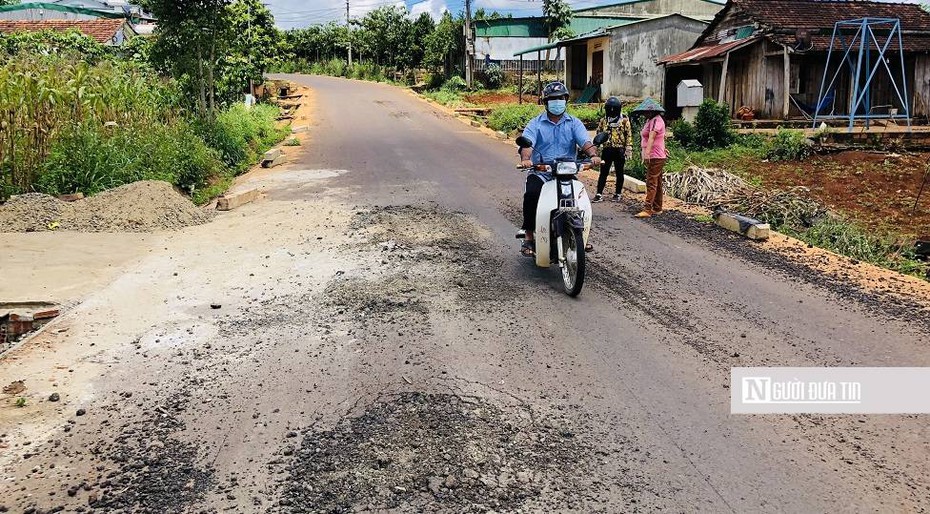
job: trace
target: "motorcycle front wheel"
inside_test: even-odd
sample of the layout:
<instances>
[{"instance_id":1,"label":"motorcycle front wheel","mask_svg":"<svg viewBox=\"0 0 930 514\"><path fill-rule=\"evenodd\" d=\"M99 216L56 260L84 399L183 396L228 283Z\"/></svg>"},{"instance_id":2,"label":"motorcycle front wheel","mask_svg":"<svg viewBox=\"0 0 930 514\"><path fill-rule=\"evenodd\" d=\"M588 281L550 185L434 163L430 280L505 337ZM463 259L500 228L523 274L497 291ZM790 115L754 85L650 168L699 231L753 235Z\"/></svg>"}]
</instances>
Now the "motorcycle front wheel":
<instances>
[{"instance_id":1,"label":"motorcycle front wheel","mask_svg":"<svg viewBox=\"0 0 930 514\"><path fill-rule=\"evenodd\" d=\"M565 292L572 297L576 297L581 291L584 282L585 272L585 245L583 237L583 228L572 227L562 235L562 249L564 253L561 268L563 279L563 284Z\"/></svg>"}]
</instances>

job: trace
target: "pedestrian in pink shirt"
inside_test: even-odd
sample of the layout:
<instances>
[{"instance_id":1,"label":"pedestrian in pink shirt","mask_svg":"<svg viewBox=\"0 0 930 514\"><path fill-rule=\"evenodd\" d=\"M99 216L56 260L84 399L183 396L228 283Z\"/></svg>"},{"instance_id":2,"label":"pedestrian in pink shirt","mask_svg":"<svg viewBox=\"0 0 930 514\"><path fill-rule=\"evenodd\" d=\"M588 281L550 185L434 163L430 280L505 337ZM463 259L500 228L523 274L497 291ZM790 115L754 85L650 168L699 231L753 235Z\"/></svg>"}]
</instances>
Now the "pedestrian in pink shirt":
<instances>
[{"instance_id":1,"label":"pedestrian in pink shirt","mask_svg":"<svg viewBox=\"0 0 930 514\"><path fill-rule=\"evenodd\" d=\"M666 127L662 115L665 111L663 107L652 99L646 98L632 113L644 115L646 119L641 134L642 160L647 169L646 180L647 188L644 209L634 216L638 218L646 218L662 212L663 188L663 172L667 157L665 143Z\"/></svg>"}]
</instances>

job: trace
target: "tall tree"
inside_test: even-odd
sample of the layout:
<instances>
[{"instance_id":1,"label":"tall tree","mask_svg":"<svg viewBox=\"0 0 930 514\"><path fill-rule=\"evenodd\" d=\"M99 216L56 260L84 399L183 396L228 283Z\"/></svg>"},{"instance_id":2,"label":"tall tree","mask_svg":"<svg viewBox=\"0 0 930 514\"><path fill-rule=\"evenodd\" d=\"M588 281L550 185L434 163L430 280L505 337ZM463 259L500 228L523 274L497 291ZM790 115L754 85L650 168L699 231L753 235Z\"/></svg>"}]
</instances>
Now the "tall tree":
<instances>
[{"instance_id":1,"label":"tall tree","mask_svg":"<svg viewBox=\"0 0 930 514\"><path fill-rule=\"evenodd\" d=\"M219 56L224 55L232 40L233 32L231 0L147 0L144 5L159 21L156 31L156 40L153 57L183 83L188 84L191 91L196 94L198 109L202 115L211 116L216 112L216 79Z\"/></svg>"},{"instance_id":2,"label":"tall tree","mask_svg":"<svg viewBox=\"0 0 930 514\"><path fill-rule=\"evenodd\" d=\"M570 30L569 26L573 17L573 13L566 0L543 0L543 4L542 9L549 42L564 39L573 35ZM546 51L546 61L548 65L550 58L550 50Z\"/></svg>"},{"instance_id":3,"label":"tall tree","mask_svg":"<svg viewBox=\"0 0 930 514\"><path fill-rule=\"evenodd\" d=\"M424 65L433 71L442 70L445 77L450 77L456 65L464 54L465 45L463 27L464 21L461 16L455 18L446 10L435 29L426 39Z\"/></svg>"},{"instance_id":4,"label":"tall tree","mask_svg":"<svg viewBox=\"0 0 930 514\"><path fill-rule=\"evenodd\" d=\"M274 18L270 10L259 0L237 0L229 6L232 37L229 48L220 63L224 70L222 83L220 89L228 93L237 93L251 81L261 81L264 73L270 66L273 58L277 55L280 38L274 23Z\"/></svg>"}]
</instances>

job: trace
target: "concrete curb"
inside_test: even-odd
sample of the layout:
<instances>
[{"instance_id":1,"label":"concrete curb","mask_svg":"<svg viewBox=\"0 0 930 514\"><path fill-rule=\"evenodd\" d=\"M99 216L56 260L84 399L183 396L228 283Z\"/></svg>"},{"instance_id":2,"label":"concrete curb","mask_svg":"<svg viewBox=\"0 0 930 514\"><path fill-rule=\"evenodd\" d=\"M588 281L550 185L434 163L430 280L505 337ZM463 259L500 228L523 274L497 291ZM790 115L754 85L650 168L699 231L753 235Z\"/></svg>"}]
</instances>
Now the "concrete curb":
<instances>
[{"instance_id":1,"label":"concrete curb","mask_svg":"<svg viewBox=\"0 0 930 514\"><path fill-rule=\"evenodd\" d=\"M728 230L741 234L750 239L755 240L764 240L769 238L770 234L770 228L769 224L744 216L736 214L724 213L715 213L714 217L717 225Z\"/></svg>"},{"instance_id":2,"label":"concrete curb","mask_svg":"<svg viewBox=\"0 0 930 514\"><path fill-rule=\"evenodd\" d=\"M251 189L236 193L228 193L220 197L217 201L216 210L225 211L229 211L251 202L255 200L259 197L260 193L258 189Z\"/></svg>"},{"instance_id":3,"label":"concrete curb","mask_svg":"<svg viewBox=\"0 0 930 514\"><path fill-rule=\"evenodd\" d=\"M270 150L265 153L261 164L262 168L271 168L283 164L287 161L287 157L281 149L276 148Z\"/></svg>"},{"instance_id":4,"label":"concrete curb","mask_svg":"<svg viewBox=\"0 0 930 514\"><path fill-rule=\"evenodd\" d=\"M646 183L640 180L630 176L624 175L622 188L635 193L642 193L646 192Z\"/></svg>"}]
</instances>

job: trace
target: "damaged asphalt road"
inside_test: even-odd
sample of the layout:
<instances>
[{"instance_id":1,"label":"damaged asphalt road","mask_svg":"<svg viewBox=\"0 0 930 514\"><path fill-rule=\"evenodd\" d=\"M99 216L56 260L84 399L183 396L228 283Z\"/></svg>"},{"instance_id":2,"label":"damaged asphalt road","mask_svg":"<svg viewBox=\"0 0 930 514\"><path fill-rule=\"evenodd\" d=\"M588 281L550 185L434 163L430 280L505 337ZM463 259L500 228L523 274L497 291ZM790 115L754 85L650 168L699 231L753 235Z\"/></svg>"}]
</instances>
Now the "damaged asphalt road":
<instances>
[{"instance_id":1,"label":"damaged asphalt road","mask_svg":"<svg viewBox=\"0 0 930 514\"><path fill-rule=\"evenodd\" d=\"M18 409L5 394L0 412L0 512L490 512L751 511L922 510L930 493L930 430L923 416L729 416L730 366L928 366L927 329L921 303L893 305L852 283L818 278L815 272L700 227L685 228L686 219L631 220L627 205L596 205L590 275L580 299L566 298L554 271L537 270L517 256L513 230L523 176L513 171L514 149L389 86L323 78L299 78L315 89L320 110L300 156L259 182L267 198L180 232L160 234L152 252L122 271L118 278L64 313L47 331L0 359L0 386L22 379L27 406Z\"/></svg>"}]
</instances>

